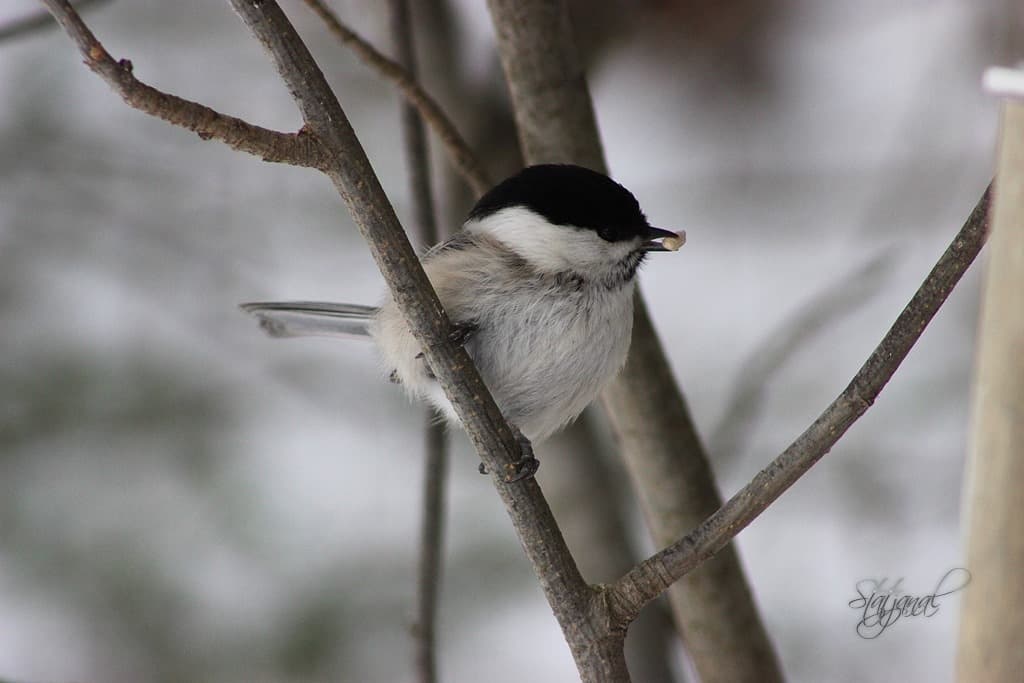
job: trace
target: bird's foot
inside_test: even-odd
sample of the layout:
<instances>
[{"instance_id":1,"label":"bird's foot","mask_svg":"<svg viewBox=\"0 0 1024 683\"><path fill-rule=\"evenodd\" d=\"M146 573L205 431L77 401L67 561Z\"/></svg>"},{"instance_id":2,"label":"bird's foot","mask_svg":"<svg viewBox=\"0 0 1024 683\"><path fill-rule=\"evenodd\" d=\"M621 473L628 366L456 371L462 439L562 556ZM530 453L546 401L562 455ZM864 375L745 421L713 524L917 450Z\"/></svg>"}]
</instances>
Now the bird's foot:
<instances>
[{"instance_id":1,"label":"bird's foot","mask_svg":"<svg viewBox=\"0 0 1024 683\"><path fill-rule=\"evenodd\" d=\"M452 343L463 347L473 336L479 327L473 322L463 322L461 323L452 323L448 338ZM422 351L416 354L415 358L421 360L425 358L425 354Z\"/></svg>"},{"instance_id":2,"label":"bird's foot","mask_svg":"<svg viewBox=\"0 0 1024 683\"><path fill-rule=\"evenodd\" d=\"M479 327L474 322L457 322L452 324L452 328L449 334L449 340L456 345L463 346L470 340Z\"/></svg>"},{"instance_id":3,"label":"bird's foot","mask_svg":"<svg viewBox=\"0 0 1024 683\"><path fill-rule=\"evenodd\" d=\"M533 477L538 470L540 465L539 461L534 455L531 442L514 425L510 425L520 449L520 458L504 465L505 474L503 478L506 483L513 483ZM482 461L478 467L479 474L485 475L489 473L487 466Z\"/></svg>"},{"instance_id":4,"label":"bird's foot","mask_svg":"<svg viewBox=\"0 0 1024 683\"><path fill-rule=\"evenodd\" d=\"M528 438L513 424L511 427L520 448L520 456L518 460L505 464L505 480L508 484L532 478L538 470L540 465L539 461L535 458L532 445Z\"/></svg>"}]
</instances>

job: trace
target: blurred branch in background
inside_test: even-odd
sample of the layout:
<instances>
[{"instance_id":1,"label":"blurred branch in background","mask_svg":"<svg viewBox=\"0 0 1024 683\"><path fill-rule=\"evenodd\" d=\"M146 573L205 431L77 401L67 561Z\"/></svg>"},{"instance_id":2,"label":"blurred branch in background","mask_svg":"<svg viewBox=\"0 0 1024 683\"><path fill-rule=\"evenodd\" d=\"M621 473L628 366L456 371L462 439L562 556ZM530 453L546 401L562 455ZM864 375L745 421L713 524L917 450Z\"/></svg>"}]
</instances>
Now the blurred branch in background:
<instances>
[{"instance_id":1,"label":"blurred branch in background","mask_svg":"<svg viewBox=\"0 0 1024 683\"><path fill-rule=\"evenodd\" d=\"M424 437L424 458L423 493L417 576L416 616L412 629L414 641L414 672L421 683L432 683L437 680L436 629L443 553L445 498L449 451L445 423L428 407ZM439 232L434 203L427 142L422 118L416 107L408 102L401 107L403 141L409 173L413 213L413 224L422 245L431 246L439 241ZM398 62L414 82L418 81L414 33L410 15L409 0L389 0L391 30Z\"/></svg>"},{"instance_id":2,"label":"blurred branch in background","mask_svg":"<svg viewBox=\"0 0 1024 683\"><path fill-rule=\"evenodd\" d=\"M638 294L635 303L632 343L625 368L603 394L604 407L613 426L657 547L665 546L686 533L721 506L721 500L694 425L648 315L643 298ZM575 46L567 10L564 2L492 0L488 1L497 34L499 49L514 104L521 145L528 163L569 162L607 171L587 84ZM780 681L780 669L734 550L729 549L669 590L669 599L688 652L703 681Z\"/></svg>"},{"instance_id":3,"label":"blurred branch in background","mask_svg":"<svg viewBox=\"0 0 1024 683\"><path fill-rule=\"evenodd\" d=\"M738 378L726 403L721 418L708 439L710 451L719 465L735 460L746 448L759 416L766 406L769 385L792 357L798 353L814 338L840 319L862 305L877 292L884 279L885 271L895 257L889 250L877 254L868 261L817 292L797 310L777 323L762 342L749 354L737 373Z\"/></svg>"},{"instance_id":4,"label":"blurred branch in background","mask_svg":"<svg viewBox=\"0 0 1024 683\"><path fill-rule=\"evenodd\" d=\"M480 196L492 185L483 167L450 119L433 97L422 88L415 76L401 65L383 54L345 25L333 11L321 0L305 0L306 4L324 21L328 28L342 43L354 52L368 65L396 86L409 103L417 109L425 122L431 126L447 151L451 162L470 186L476 195Z\"/></svg>"},{"instance_id":5,"label":"blurred branch in background","mask_svg":"<svg viewBox=\"0 0 1024 683\"><path fill-rule=\"evenodd\" d=\"M1024 668L1024 585L1019 574L1024 561L1024 497L1020 496L1024 477L1024 306L1020 297L1024 289L1024 99L1008 98L1004 103L995 194L992 245L983 295L975 376L973 383L973 424L971 430L963 524L967 532L967 566L972 578L963 598L958 650L957 681L987 681L999 683L1018 681ZM1018 98L1024 97L1024 72L1017 71Z\"/></svg>"},{"instance_id":6,"label":"blurred branch in background","mask_svg":"<svg viewBox=\"0 0 1024 683\"><path fill-rule=\"evenodd\" d=\"M795 441L717 511L691 532L642 563L610 588L611 600L623 600L619 608L626 624L649 599L657 597L667 586L711 557L760 514L836 444L843 435L870 407L985 244L989 225L990 184L961 229L878 345L845 389Z\"/></svg>"},{"instance_id":7,"label":"blurred branch in background","mask_svg":"<svg viewBox=\"0 0 1024 683\"><path fill-rule=\"evenodd\" d=\"M29 15L0 24L0 42L32 35L38 31L58 27L57 23L49 12L44 9ZM110 0L80 0L71 4L80 12L91 9L95 6L108 2Z\"/></svg>"}]
</instances>

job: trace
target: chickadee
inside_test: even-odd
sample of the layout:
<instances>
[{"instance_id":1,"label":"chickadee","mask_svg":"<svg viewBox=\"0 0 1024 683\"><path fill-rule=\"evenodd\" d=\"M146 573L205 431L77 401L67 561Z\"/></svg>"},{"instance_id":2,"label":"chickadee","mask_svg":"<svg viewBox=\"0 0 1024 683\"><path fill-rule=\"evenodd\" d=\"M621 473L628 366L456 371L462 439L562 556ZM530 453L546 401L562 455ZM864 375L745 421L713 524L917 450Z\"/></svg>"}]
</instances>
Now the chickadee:
<instances>
[{"instance_id":1,"label":"chickadee","mask_svg":"<svg viewBox=\"0 0 1024 683\"><path fill-rule=\"evenodd\" d=\"M605 175L574 165L538 165L527 168L498 184L478 201L460 231L422 256L423 267L448 315L505 418L531 442L544 439L577 417L624 365L630 344L636 271L648 252L675 251L685 242L685 232L673 232L650 226L632 193ZM266 332L277 337L303 336L370 337L377 343L387 373L413 396L430 402L456 425L458 419L391 298L378 307L310 302L248 303L241 308L257 316Z\"/></svg>"}]
</instances>

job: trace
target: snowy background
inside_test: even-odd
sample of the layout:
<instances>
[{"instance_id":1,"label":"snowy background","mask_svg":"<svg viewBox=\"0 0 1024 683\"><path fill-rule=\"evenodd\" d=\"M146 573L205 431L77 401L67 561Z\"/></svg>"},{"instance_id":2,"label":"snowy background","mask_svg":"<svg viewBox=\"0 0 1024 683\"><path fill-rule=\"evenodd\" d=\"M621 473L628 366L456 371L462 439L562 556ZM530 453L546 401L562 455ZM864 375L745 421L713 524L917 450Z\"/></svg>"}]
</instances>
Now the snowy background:
<instances>
[{"instance_id":1,"label":"snowy background","mask_svg":"<svg viewBox=\"0 0 1024 683\"><path fill-rule=\"evenodd\" d=\"M379 376L371 347L323 340L278 342L266 339L236 305L247 300L302 298L374 303L382 282L332 186L314 171L267 164L130 110L85 66L64 34L51 30L0 43L0 678L28 681L411 680L410 647L423 414ZM983 67L1009 61L1011 27L998 3L951 1L862 2L779 0L767 3L620 2L578 12L577 24L610 168L637 196L653 224L687 229L689 242L679 254L649 261L641 276L655 322L714 460L722 491L731 494L791 441L848 382L968 215L992 174L998 104L979 90ZM923 595L962 558L959 518L980 268L974 267L874 406L829 455L738 539L741 555L786 673L792 681L951 681L958 601L951 599L931 618L901 622L873 641L855 635L854 584L865 578L904 578L903 590ZM488 479L479 476L467 441L456 435L438 657L447 681L572 681L573 663ZM113 56L131 58L142 81L270 128L296 130L301 120L268 59L224 2L115 0L89 11L85 18ZM329 36L300 2L283 3L327 73L401 217L410 215L395 93ZM419 37L427 83L479 142L502 104L491 29L483 1L453 0L450 32ZM841 302L823 326L794 335L780 361L764 371L760 408L739 425L728 409L741 381L827 290ZM389 47L383 3L349 0L334 7L372 42ZM29 0L0 4L0 23L37 10ZM449 215L465 209L455 190L443 192ZM488 151L496 169L508 170L502 152Z\"/></svg>"}]
</instances>

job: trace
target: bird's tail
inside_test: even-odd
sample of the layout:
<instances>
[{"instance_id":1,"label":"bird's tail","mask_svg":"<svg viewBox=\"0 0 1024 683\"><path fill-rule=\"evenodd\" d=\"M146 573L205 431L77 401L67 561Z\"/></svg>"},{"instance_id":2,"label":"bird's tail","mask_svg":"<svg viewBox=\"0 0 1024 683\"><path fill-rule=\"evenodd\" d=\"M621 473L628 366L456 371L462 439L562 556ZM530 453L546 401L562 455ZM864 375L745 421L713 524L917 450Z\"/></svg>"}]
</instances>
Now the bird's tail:
<instances>
[{"instance_id":1,"label":"bird's tail","mask_svg":"<svg viewBox=\"0 0 1024 683\"><path fill-rule=\"evenodd\" d=\"M293 301L291 302L260 302L240 304L241 309L256 316L263 330L272 337L288 337L319 336L349 338L368 338L370 321L378 309L368 306L319 302Z\"/></svg>"}]
</instances>

